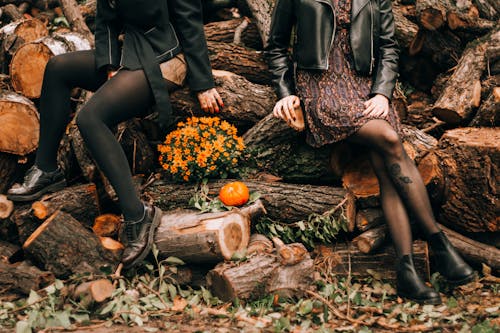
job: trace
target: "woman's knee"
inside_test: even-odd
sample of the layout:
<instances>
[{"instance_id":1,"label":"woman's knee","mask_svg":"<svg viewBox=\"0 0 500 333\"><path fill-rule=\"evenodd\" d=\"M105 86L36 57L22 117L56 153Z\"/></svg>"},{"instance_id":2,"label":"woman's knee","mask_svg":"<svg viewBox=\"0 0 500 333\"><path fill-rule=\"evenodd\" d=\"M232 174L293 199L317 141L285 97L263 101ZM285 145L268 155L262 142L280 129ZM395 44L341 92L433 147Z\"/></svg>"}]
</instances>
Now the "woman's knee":
<instances>
[{"instance_id":1,"label":"woman's knee","mask_svg":"<svg viewBox=\"0 0 500 333\"><path fill-rule=\"evenodd\" d=\"M90 129L93 128L96 120L92 112L84 107L80 111L77 115L75 120L76 124L80 131L81 132L85 132Z\"/></svg>"},{"instance_id":2,"label":"woman's knee","mask_svg":"<svg viewBox=\"0 0 500 333\"><path fill-rule=\"evenodd\" d=\"M380 132L379 137L379 147L381 151L384 155L389 156L392 158L400 159L404 157L405 152L400 138L397 132L391 127L387 128Z\"/></svg>"}]
</instances>

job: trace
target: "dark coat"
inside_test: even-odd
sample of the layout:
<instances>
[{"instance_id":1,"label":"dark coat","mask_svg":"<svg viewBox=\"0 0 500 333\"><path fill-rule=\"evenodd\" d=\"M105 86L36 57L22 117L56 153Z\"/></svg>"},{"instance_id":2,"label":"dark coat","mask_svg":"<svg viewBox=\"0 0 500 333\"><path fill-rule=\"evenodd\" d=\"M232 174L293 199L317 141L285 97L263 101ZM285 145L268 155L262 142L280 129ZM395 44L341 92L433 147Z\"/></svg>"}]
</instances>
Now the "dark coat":
<instances>
[{"instance_id":1,"label":"dark coat","mask_svg":"<svg viewBox=\"0 0 500 333\"><path fill-rule=\"evenodd\" d=\"M336 28L335 14L331 0L277 0L273 14L271 30L266 53L275 88L279 98L295 94L294 81L294 68L288 52L292 29L296 28L296 36L293 47L293 60L298 68L324 70L328 68L328 57L332 46ZM394 36L395 29L392 11L391 0L352 0L350 34L350 40L355 70L362 75L373 75L371 94L381 94L391 99L394 88L398 75L398 48Z\"/></svg>"},{"instance_id":2,"label":"dark coat","mask_svg":"<svg viewBox=\"0 0 500 333\"><path fill-rule=\"evenodd\" d=\"M166 86L161 74L159 64L170 59L180 52L184 53L187 65L187 74L186 79L189 86L193 91L200 91L213 88L214 84L203 27L201 0L97 0L97 7L95 37L96 53L96 65L99 70L108 67L116 69L122 67L133 70L142 68L145 72L154 95L156 104L160 115L160 123L166 125L171 122L171 109ZM118 34L124 33L123 47L119 47Z\"/></svg>"}]
</instances>

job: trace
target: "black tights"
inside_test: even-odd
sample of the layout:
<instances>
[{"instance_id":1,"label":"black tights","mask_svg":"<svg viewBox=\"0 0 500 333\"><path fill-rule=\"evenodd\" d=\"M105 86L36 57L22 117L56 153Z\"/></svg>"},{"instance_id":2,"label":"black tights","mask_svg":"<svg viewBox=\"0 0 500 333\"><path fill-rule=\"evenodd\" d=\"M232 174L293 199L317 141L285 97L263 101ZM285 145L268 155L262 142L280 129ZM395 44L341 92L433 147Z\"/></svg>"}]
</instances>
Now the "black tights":
<instances>
[{"instance_id":1,"label":"black tights","mask_svg":"<svg viewBox=\"0 0 500 333\"><path fill-rule=\"evenodd\" d=\"M77 115L76 122L88 149L92 155L100 169L109 180L118 195L120 206L125 220L134 221L142 218L144 209L132 182L132 178L128 162L122 148L109 128L135 116L142 115L153 103L153 96L143 70L120 70L111 80L106 80L106 73L97 71L95 67L95 58L94 51L79 51L53 57L49 62L45 71L40 102L40 140L35 163L43 171L54 171L57 167L57 152L60 141L69 120L70 108L70 93L72 88L78 87L95 92L88 102Z\"/></svg>"},{"instance_id":2,"label":"black tights","mask_svg":"<svg viewBox=\"0 0 500 333\"><path fill-rule=\"evenodd\" d=\"M399 256L410 254L412 247L412 236L407 209L413 214L419 225L427 236L440 231L436 224L427 192L417 168L414 163L407 155L397 133L386 120L372 120L367 123L355 134L350 138L352 142L369 146L371 161L379 182L382 206L386 220L388 224L395 248Z\"/></svg>"}]
</instances>

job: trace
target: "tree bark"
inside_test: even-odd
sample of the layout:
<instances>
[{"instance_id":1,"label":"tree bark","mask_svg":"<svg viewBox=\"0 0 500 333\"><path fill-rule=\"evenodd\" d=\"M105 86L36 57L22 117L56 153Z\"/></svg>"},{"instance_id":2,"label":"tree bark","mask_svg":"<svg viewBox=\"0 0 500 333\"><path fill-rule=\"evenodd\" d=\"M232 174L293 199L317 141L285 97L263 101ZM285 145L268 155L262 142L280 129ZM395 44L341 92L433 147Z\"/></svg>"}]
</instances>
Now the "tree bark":
<instances>
[{"instance_id":1,"label":"tree bark","mask_svg":"<svg viewBox=\"0 0 500 333\"><path fill-rule=\"evenodd\" d=\"M246 0L246 3L251 11L254 18L260 34L264 47L267 43L270 31L271 23L271 16L275 1L273 0L268 0L264 1L260 0Z\"/></svg>"},{"instance_id":2,"label":"tree bark","mask_svg":"<svg viewBox=\"0 0 500 333\"><path fill-rule=\"evenodd\" d=\"M267 212L267 216L271 219L292 223L302 220L307 220L310 214L321 214L339 206L335 214L339 218L346 219L347 224L354 224L355 214L355 204L354 199L350 193L344 189L327 186L302 185L282 183L244 180L250 190L259 192ZM191 184L169 184L162 182L156 182L143 191L143 196L162 209L167 210L174 207L182 207L187 208L190 199L195 194L195 190ZM216 180L208 183L209 189L208 196L213 197L217 196L221 186L232 180ZM345 217L340 216L342 210Z\"/></svg>"},{"instance_id":3,"label":"tree bark","mask_svg":"<svg viewBox=\"0 0 500 333\"><path fill-rule=\"evenodd\" d=\"M65 16L68 20L71 26L72 25L74 30L83 35L89 41L92 46L94 45L94 36L86 24L84 19L79 9L78 3L74 0L60 0L61 5Z\"/></svg>"},{"instance_id":4,"label":"tree bark","mask_svg":"<svg viewBox=\"0 0 500 333\"><path fill-rule=\"evenodd\" d=\"M174 256L190 263L217 262L225 260L230 260L235 253L246 249L250 238L250 215L247 213L251 211L257 214L264 210L261 202L257 201L254 205L261 208L234 209L228 212L200 214L196 211L181 210L168 212L163 215L161 223L155 234L155 243L159 251L159 255L164 258Z\"/></svg>"},{"instance_id":5,"label":"tree bark","mask_svg":"<svg viewBox=\"0 0 500 333\"><path fill-rule=\"evenodd\" d=\"M379 250L374 253L366 254L360 252L353 244L338 243L331 246L318 246L316 250L319 254L315 260L316 266L319 271L323 271L328 274L335 274L338 276L352 276L358 278L365 278L374 276L387 280L396 281L396 275L395 264L397 261L397 256L392 245L388 245ZM430 278L429 257L427 243L422 241L415 241L413 244L413 258L416 270L428 282Z\"/></svg>"},{"instance_id":6,"label":"tree bark","mask_svg":"<svg viewBox=\"0 0 500 333\"><path fill-rule=\"evenodd\" d=\"M481 105L469 125L473 127L496 127L500 126L500 87L495 87L489 97L481 103Z\"/></svg>"},{"instance_id":7,"label":"tree bark","mask_svg":"<svg viewBox=\"0 0 500 333\"><path fill-rule=\"evenodd\" d=\"M474 42L470 43L462 55L456 69L448 81L441 95L434 105L433 112L438 118L450 124L456 125L462 123L471 117L474 111L479 105L480 101L481 85L480 79L483 72L486 68L486 64L485 51L489 45L493 45L500 42L500 30L497 30L486 37Z\"/></svg>"},{"instance_id":8,"label":"tree bark","mask_svg":"<svg viewBox=\"0 0 500 333\"><path fill-rule=\"evenodd\" d=\"M0 262L3 262L7 263L11 262L12 258L20 253L21 249L19 246L0 240Z\"/></svg>"},{"instance_id":9,"label":"tree bark","mask_svg":"<svg viewBox=\"0 0 500 333\"><path fill-rule=\"evenodd\" d=\"M10 73L13 87L15 91L20 93L27 97L32 99L40 97L41 89L45 68L50 58L54 56L72 51L85 50L90 49L90 45L87 39L83 35L72 32L45 37L34 42L25 44L18 48L14 54L10 66Z\"/></svg>"},{"instance_id":10,"label":"tree bark","mask_svg":"<svg viewBox=\"0 0 500 333\"><path fill-rule=\"evenodd\" d=\"M32 265L28 262L24 262L12 264L6 263L0 260L0 288L2 292L11 291L21 293L28 296L31 290L37 291L40 289L45 287L54 281L54 275L50 272L42 271Z\"/></svg>"},{"instance_id":11,"label":"tree bark","mask_svg":"<svg viewBox=\"0 0 500 333\"><path fill-rule=\"evenodd\" d=\"M420 25L424 27L425 29L433 31L439 29L445 23L446 17L446 13L450 4L449 4L448 0L444 1L442 0L416 0L416 11L418 19Z\"/></svg>"},{"instance_id":12,"label":"tree bark","mask_svg":"<svg viewBox=\"0 0 500 333\"><path fill-rule=\"evenodd\" d=\"M24 243L23 248L29 256L34 258L57 277L67 277L72 274L79 273L102 273L101 268L108 267L115 268L121 258L115 256L112 252L105 250L102 246L99 238L70 215L61 211L57 211L42 224Z\"/></svg>"},{"instance_id":13,"label":"tree bark","mask_svg":"<svg viewBox=\"0 0 500 333\"><path fill-rule=\"evenodd\" d=\"M253 21L245 17L229 20L208 23L204 27L207 41L230 43L235 43L233 44L244 46L258 50L262 49L262 42L256 25ZM239 32L244 26L244 29L241 33Z\"/></svg>"},{"instance_id":14,"label":"tree bark","mask_svg":"<svg viewBox=\"0 0 500 333\"><path fill-rule=\"evenodd\" d=\"M16 172L17 164L18 157L12 154L4 153L0 152L0 193L5 193L8 188L10 188L14 181L15 176Z\"/></svg>"},{"instance_id":15,"label":"tree bark","mask_svg":"<svg viewBox=\"0 0 500 333\"><path fill-rule=\"evenodd\" d=\"M500 130L496 128L468 128L449 130L440 138L439 149L436 153L444 168L447 186L445 192L445 198L439 216L439 221L448 226L471 232L478 232L485 231L496 232L500 231L500 219L498 215L497 206L499 198L498 190L499 186L498 179L500 160Z\"/></svg>"},{"instance_id":16,"label":"tree bark","mask_svg":"<svg viewBox=\"0 0 500 333\"><path fill-rule=\"evenodd\" d=\"M253 50L242 46L228 43L208 41L208 47L210 60L212 68L231 72L244 77L251 82L261 84L269 85L271 82L271 75L270 73L262 52Z\"/></svg>"},{"instance_id":17,"label":"tree bark","mask_svg":"<svg viewBox=\"0 0 500 333\"><path fill-rule=\"evenodd\" d=\"M0 126L0 152L3 152L18 155L26 155L36 149L38 145L39 127L39 118L37 110L35 106L31 101L24 97L15 93L5 91L0 93L0 122L3 126Z\"/></svg>"},{"instance_id":18,"label":"tree bark","mask_svg":"<svg viewBox=\"0 0 500 333\"><path fill-rule=\"evenodd\" d=\"M272 88L265 86L252 83L240 76L229 72L215 70L213 73L218 90L224 102L224 109L218 116L227 120L239 127L247 128L266 116L272 111L276 101L276 97ZM201 110L199 104L188 89L184 88L171 94L172 105L175 114L184 117L188 115L206 116L205 112Z\"/></svg>"},{"instance_id":19,"label":"tree bark","mask_svg":"<svg viewBox=\"0 0 500 333\"><path fill-rule=\"evenodd\" d=\"M500 6L497 0L473 0L474 3L478 9L480 13L481 17L491 20L498 20L500 17Z\"/></svg>"}]
</instances>

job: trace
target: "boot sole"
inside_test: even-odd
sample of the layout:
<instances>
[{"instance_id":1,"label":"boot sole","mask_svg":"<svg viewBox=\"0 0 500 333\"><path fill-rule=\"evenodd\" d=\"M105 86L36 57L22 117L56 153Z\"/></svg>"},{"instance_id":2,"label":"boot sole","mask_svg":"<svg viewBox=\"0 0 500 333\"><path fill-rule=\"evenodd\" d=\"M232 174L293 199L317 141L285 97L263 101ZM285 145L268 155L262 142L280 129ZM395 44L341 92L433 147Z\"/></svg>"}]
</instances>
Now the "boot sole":
<instances>
[{"instance_id":1,"label":"boot sole","mask_svg":"<svg viewBox=\"0 0 500 333\"><path fill-rule=\"evenodd\" d=\"M404 298L415 302L422 305L438 305L442 304L442 301L440 297L433 298L427 299L418 299L410 296L404 293L398 292L397 295Z\"/></svg>"},{"instance_id":2,"label":"boot sole","mask_svg":"<svg viewBox=\"0 0 500 333\"><path fill-rule=\"evenodd\" d=\"M466 277L460 280L447 280L447 281L451 286L456 287L467 284L468 283L473 281L477 276L477 275L474 271L473 273Z\"/></svg>"},{"instance_id":3,"label":"boot sole","mask_svg":"<svg viewBox=\"0 0 500 333\"><path fill-rule=\"evenodd\" d=\"M149 231L148 240L146 247L144 249L133 261L126 265L124 265L124 268L129 269L135 266L143 261L151 250L154 239L156 229L157 229L161 221L162 216L162 212L160 208L155 207L155 212L151 226Z\"/></svg>"},{"instance_id":4,"label":"boot sole","mask_svg":"<svg viewBox=\"0 0 500 333\"><path fill-rule=\"evenodd\" d=\"M53 192L61 190L66 187L66 183L65 179L60 181L52 184L48 186L43 188L37 192L27 195L19 195L13 194L7 195L7 199L17 202L22 202L33 201L39 198L44 194L46 193Z\"/></svg>"}]
</instances>

